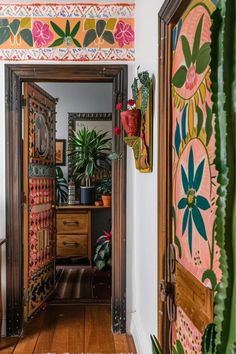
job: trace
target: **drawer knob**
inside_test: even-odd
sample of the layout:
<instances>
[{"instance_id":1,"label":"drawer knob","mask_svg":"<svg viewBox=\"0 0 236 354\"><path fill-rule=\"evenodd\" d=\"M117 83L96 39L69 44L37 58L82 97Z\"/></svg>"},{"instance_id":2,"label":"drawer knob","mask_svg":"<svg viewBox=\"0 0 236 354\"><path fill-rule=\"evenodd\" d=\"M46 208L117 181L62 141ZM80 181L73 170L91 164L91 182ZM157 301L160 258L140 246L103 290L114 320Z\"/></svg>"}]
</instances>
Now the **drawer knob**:
<instances>
[{"instance_id":1,"label":"drawer knob","mask_svg":"<svg viewBox=\"0 0 236 354\"><path fill-rule=\"evenodd\" d=\"M63 241L63 245L66 247L77 247L75 248L79 247L79 243L75 242L67 242Z\"/></svg>"},{"instance_id":2,"label":"drawer knob","mask_svg":"<svg viewBox=\"0 0 236 354\"><path fill-rule=\"evenodd\" d=\"M66 225L77 225L80 223L77 221L63 221L63 224Z\"/></svg>"}]
</instances>

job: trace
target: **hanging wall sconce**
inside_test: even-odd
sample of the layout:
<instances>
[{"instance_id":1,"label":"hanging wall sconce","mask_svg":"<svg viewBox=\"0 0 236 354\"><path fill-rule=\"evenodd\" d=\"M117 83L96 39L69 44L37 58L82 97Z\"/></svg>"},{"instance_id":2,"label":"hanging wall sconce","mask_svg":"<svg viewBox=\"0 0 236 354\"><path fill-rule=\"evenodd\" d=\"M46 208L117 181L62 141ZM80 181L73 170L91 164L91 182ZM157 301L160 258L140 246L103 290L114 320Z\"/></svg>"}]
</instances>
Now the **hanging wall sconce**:
<instances>
[{"instance_id":1,"label":"hanging wall sconce","mask_svg":"<svg viewBox=\"0 0 236 354\"><path fill-rule=\"evenodd\" d=\"M153 136L152 127L153 115L152 98L153 84L148 72L146 71L140 72L134 79L132 86L133 99L128 100L126 105L120 102L116 105L116 109L120 111L121 122L127 135L124 139L125 143L133 149L134 158L136 167L140 172L145 173L152 172L153 164Z\"/></svg>"}]
</instances>

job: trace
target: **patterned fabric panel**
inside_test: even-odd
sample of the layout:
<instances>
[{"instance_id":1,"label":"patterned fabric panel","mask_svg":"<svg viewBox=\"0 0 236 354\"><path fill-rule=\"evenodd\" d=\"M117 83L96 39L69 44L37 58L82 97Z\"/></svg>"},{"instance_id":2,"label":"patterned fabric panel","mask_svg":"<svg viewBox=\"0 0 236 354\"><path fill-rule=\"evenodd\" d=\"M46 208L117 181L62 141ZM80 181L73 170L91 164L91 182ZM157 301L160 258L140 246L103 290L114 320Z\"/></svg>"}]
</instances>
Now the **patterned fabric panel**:
<instances>
[{"instance_id":1,"label":"patterned fabric panel","mask_svg":"<svg viewBox=\"0 0 236 354\"><path fill-rule=\"evenodd\" d=\"M51 209L51 205L54 199L53 195L55 182L53 179L39 178L29 178L30 192L30 221L29 219L30 227L30 232L29 245L30 249L29 272L29 276L31 277L33 272L48 262L53 259L53 254L52 250L53 244L52 240L53 240L54 225L53 220L53 210Z\"/></svg>"},{"instance_id":2,"label":"patterned fabric panel","mask_svg":"<svg viewBox=\"0 0 236 354\"><path fill-rule=\"evenodd\" d=\"M5 5L0 6L0 60L49 60L74 61L134 60L134 41L135 37L134 28L134 3L129 4L61 4Z\"/></svg>"},{"instance_id":3,"label":"patterned fabric panel","mask_svg":"<svg viewBox=\"0 0 236 354\"><path fill-rule=\"evenodd\" d=\"M28 304L28 317L30 317L32 313L40 307L46 299L54 285L54 270L52 262L43 268L38 272L33 275L30 281L29 286L29 295L30 293Z\"/></svg>"}]
</instances>

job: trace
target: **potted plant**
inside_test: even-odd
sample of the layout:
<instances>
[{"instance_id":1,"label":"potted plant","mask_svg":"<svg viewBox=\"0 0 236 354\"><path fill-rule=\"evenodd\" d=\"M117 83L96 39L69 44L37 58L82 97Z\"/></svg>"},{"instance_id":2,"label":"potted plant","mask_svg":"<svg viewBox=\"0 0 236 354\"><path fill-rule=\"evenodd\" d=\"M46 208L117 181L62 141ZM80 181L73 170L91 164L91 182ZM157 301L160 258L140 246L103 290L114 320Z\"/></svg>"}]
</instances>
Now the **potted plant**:
<instances>
[{"instance_id":1,"label":"potted plant","mask_svg":"<svg viewBox=\"0 0 236 354\"><path fill-rule=\"evenodd\" d=\"M110 178L109 179L105 179L101 181L99 187L98 186L97 190L101 195L102 201L104 206L109 207L111 206L111 198L112 186L112 182Z\"/></svg>"},{"instance_id":2,"label":"potted plant","mask_svg":"<svg viewBox=\"0 0 236 354\"><path fill-rule=\"evenodd\" d=\"M97 173L106 172L109 176L111 168L111 160L108 158L111 151L110 143L112 138L107 138L108 132L102 132L95 129L90 130L87 128L83 128L77 132L73 130L73 135L69 143L71 151L70 154L72 158L71 165L72 163L72 175L75 181L80 181L81 184L80 189L80 200L81 204L94 204L95 198L95 188L92 184L93 180Z\"/></svg>"},{"instance_id":3,"label":"potted plant","mask_svg":"<svg viewBox=\"0 0 236 354\"><path fill-rule=\"evenodd\" d=\"M105 270L106 268L110 268L112 265L112 245L111 241L112 235L112 231L108 232L104 230L103 232L104 234L97 239L95 252L94 259L96 266L99 270Z\"/></svg>"},{"instance_id":4,"label":"potted plant","mask_svg":"<svg viewBox=\"0 0 236 354\"><path fill-rule=\"evenodd\" d=\"M62 169L60 167L56 167L56 200L58 205L62 203L63 203L67 202L68 196L68 184L65 178L64 177Z\"/></svg>"}]
</instances>

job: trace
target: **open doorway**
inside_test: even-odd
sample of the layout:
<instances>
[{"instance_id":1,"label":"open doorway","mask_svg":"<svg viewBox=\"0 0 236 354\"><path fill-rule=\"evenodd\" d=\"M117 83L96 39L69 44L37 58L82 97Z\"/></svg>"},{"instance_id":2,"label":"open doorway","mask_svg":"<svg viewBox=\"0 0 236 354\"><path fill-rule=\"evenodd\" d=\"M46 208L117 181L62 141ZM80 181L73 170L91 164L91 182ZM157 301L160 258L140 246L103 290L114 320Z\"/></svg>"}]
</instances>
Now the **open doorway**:
<instances>
[{"instance_id":1,"label":"open doorway","mask_svg":"<svg viewBox=\"0 0 236 354\"><path fill-rule=\"evenodd\" d=\"M52 243L52 253L55 252L55 261L51 263L56 266L56 281L52 280L52 292L54 296L51 301L98 301L111 303L112 313L112 327L114 332L126 332L125 279L125 229L126 179L125 175L126 155L122 136L116 137L112 136L112 150L123 154L123 160L112 162L112 208L97 207L89 205L78 205L76 195L73 205L52 206L55 226L53 236L56 246ZM22 138L23 134L21 118L21 110L24 103L22 99L22 84L26 86L30 82L29 86L34 87L33 82L39 86L51 96L57 96L51 91L60 85L76 85L75 82L82 84L86 82L94 87L99 83L108 85L110 90L110 97L106 97L112 110L105 112L110 119L110 132L119 124L119 118L114 108L117 101L126 99L127 85L127 67L123 65L107 66L94 65L62 66L16 65L18 66L6 66L6 93L8 97L6 109L7 144L7 221L8 234L7 243L7 335L18 335L21 331L24 317L26 293L23 292L26 277L25 270L25 255L23 243L24 227L23 219L25 196L23 192L24 179L23 166L23 150ZM112 250L112 267L101 280L94 271L96 247L97 240L95 235L100 236L99 227L113 233ZM48 257L47 248L49 244L44 230L41 234L41 245L46 245L44 257ZM57 159L63 159L63 147L59 147L60 152ZM39 137L39 143L44 150L45 142ZM78 282L79 286L69 290L70 286ZM98 217L97 212L106 214L106 216ZM75 240L75 235L79 235L82 241ZM99 224L101 220L106 220L106 225ZM93 113L91 112L71 112L67 113L80 113ZM81 281L84 275L86 286ZM63 143L64 139L58 139L58 143ZM77 279L77 281L67 281L71 278ZM82 225L82 229L78 230L78 225ZM47 135L44 131L43 136L47 139ZM81 220L76 220L79 213ZM67 89L67 93L69 96L71 91ZM55 293L55 285L59 286ZM68 115L67 120L73 119ZM67 230L68 226L74 230ZM96 287L96 280L100 288ZM51 132L55 128L51 127ZM77 215L75 220L73 215ZM82 247L77 247L80 243ZM43 255L39 255L40 260Z\"/></svg>"}]
</instances>

